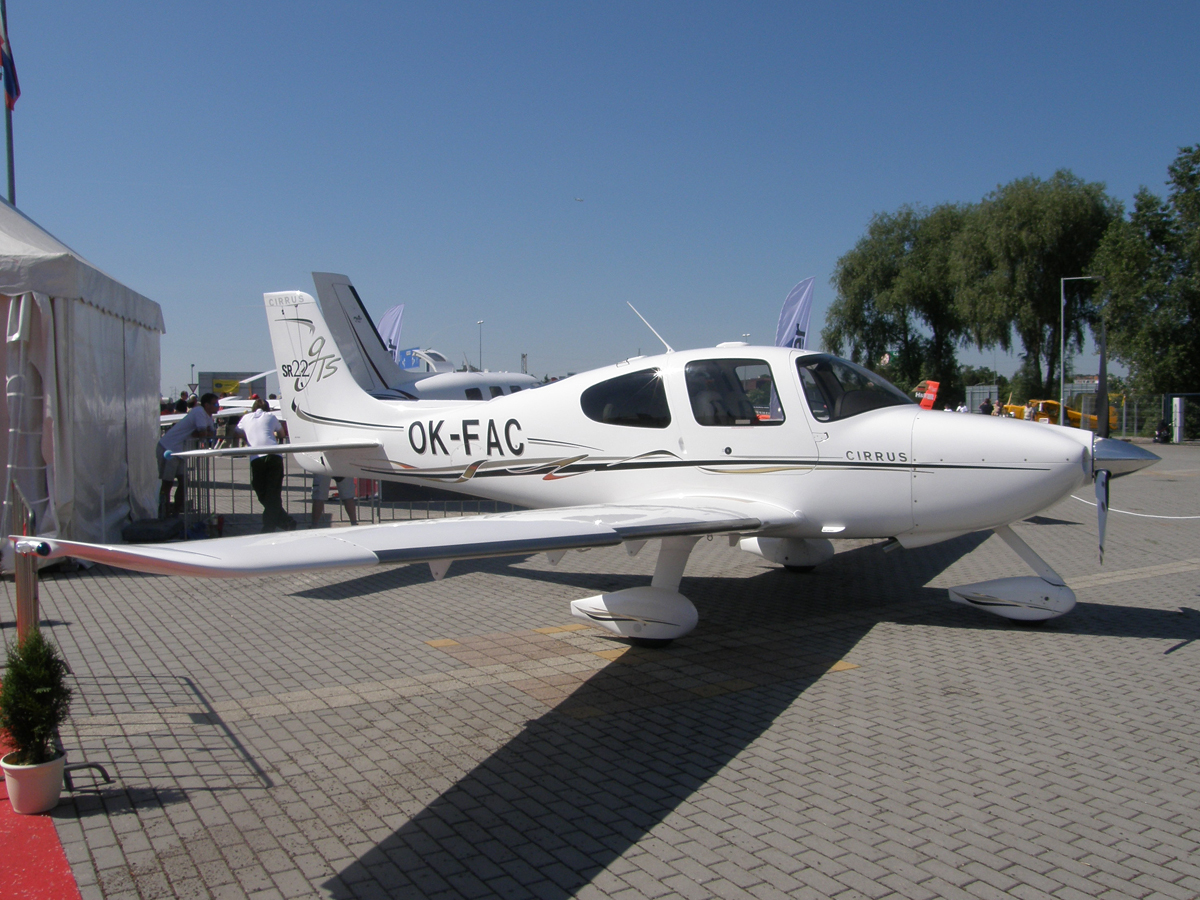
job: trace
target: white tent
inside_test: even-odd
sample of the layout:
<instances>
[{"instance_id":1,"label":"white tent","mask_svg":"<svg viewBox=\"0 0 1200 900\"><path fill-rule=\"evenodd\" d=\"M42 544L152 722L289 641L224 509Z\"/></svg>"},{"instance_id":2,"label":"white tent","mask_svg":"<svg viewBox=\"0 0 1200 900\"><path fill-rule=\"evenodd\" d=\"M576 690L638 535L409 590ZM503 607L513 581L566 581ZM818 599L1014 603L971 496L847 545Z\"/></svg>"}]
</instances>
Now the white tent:
<instances>
[{"instance_id":1,"label":"white tent","mask_svg":"<svg viewBox=\"0 0 1200 900\"><path fill-rule=\"evenodd\" d=\"M0 321L7 322L6 339L0 346L0 368L6 375L6 396L0 406L0 434L4 434L3 534L21 529L24 509L33 516L33 533L87 541L117 540L122 522L156 515L157 475L154 453L159 421L160 336L165 330L160 306L98 270L14 208L0 200ZM4 540L3 569L11 571L12 545Z\"/></svg>"}]
</instances>

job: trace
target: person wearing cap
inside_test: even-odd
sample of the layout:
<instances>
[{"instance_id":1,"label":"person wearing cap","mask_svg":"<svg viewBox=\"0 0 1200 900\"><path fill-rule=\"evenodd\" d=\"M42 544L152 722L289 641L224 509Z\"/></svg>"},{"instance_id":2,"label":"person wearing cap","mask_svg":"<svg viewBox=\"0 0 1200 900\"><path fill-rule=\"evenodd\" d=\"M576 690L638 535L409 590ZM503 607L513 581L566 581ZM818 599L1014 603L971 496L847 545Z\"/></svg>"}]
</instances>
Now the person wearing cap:
<instances>
[{"instance_id":1,"label":"person wearing cap","mask_svg":"<svg viewBox=\"0 0 1200 900\"><path fill-rule=\"evenodd\" d=\"M197 437L202 439L215 437L215 422L213 417L219 409L219 401L215 394L206 392L192 408L159 439L156 449L156 455L161 483L159 507L159 518L178 516L183 512L185 501L186 473L186 461L169 455L183 451L188 440ZM172 483L176 485L174 505L169 502Z\"/></svg>"},{"instance_id":2,"label":"person wearing cap","mask_svg":"<svg viewBox=\"0 0 1200 900\"><path fill-rule=\"evenodd\" d=\"M276 452L250 456L251 485L263 508L263 534L279 529L290 531L296 527L296 521L282 508L282 486L284 471L282 459ZM237 426L238 430L245 438L248 446L252 448L277 445L282 434L282 428L276 416L270 412L266 402L259 398L254 401L251 413L243 417Z\"/></svg>"}]
</instances>

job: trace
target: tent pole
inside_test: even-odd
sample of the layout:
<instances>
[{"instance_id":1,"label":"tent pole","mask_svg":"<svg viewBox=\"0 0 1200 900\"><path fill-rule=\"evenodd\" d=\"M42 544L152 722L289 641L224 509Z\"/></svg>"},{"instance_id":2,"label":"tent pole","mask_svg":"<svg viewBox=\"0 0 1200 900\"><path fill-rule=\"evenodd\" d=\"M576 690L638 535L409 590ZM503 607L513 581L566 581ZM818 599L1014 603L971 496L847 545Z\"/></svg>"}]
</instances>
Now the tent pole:
<instances>
[{"instance_id":1,"label":"tent pole","mask_svg":"<svg viewBox=\"0 0 1200 900\"><path fill-rule=\"evenodd\" d=\"M7 153L7 169L8 201L15 209L15 181L12 124L12 111L5 102L6 145ZM0 0L0 20L3 24L4 33L7 37L8 32L5 0Z\"/></svg>"}]
</instances>

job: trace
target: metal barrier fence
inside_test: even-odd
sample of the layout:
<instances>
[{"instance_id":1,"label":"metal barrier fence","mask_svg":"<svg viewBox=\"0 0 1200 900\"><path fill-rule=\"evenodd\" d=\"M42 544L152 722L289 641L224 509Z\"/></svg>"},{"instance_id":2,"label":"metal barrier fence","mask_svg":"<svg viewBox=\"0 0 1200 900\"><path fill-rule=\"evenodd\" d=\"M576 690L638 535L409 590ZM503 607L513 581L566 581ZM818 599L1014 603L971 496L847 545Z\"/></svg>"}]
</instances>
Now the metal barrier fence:
<instances>
[{"instance_id":1,"label":"metal barrier fence","mask_svg":"<svg viewBox=\"0 0 1200 900\"><path fill-rule=\"evenodd\" d=\"M253 532L261 528L262 507L250 486L249 461L245 457L189 458L186 509L184 516L185 531L191 537L212 536ZM401 520L450 517L509 511L517 508L510 504L472 498L442 500L385 501L382 496L381 482L360 480L355 483L356 520L363 524ZM305 528L312 524L312 476L285 454L282 498L285 511L297 521L298 527ZM345 503L333 485L320 524L350 524Z\"/></svg>"},{"instance_id":2,"label":"metal barrier fence","mask_svg":"<svg viewBox=\"0 0 1200 900\"><path fill-rule=\"evenodd\" d=\"M1159 423L1165 421L1169 427L1172 423L1172 410L1166 407L1163 394L1129 394L1110 397L1110 405L1116 410L1117 426L1113 431L1114 437L1153 437ZM1185 411L1184 415L1183 440L1200 440L1200 397L1193 396L1184 398Z\"/></svg>"}]
</instances>

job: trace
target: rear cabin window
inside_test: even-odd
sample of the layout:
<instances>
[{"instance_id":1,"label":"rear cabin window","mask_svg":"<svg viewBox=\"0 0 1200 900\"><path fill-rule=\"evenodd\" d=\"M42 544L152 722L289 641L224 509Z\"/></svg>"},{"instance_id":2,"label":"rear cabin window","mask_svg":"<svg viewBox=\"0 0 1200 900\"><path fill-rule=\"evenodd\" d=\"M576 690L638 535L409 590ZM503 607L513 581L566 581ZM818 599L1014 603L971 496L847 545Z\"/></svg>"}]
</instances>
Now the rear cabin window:
<instances>
[{"instance_id":1,"label":"rear cabin window","mask_svg":"<svg viewBox=\"0 0 1200 900\"><path fill-rule=\"evenodd\" d=\"M765 361L756 359L714 359L689 362L685 369L685 377L693 414L697 423L703 426L740 426L781 424L784 420L784 414L776 392L770 367Z\"/></svg>"},{"instance_id":2,"label":"rear cabin window","mask_svg":"<svg viewBox=\"0 0 1200 900\"><path fill-rule=\"evenodd\" d=\"M467 400L483 400L481 389L477 388L469 388L464 391Z\"/></svg>"},{"instance_id":3,"label":"rear cabin window","mask_svg":"<svg viewBox=\"0 0 1200 900\"><path fill-rule=\"evenodd\" d=\"M821 422L835 421L879 408L911 404L915 401L880 376L858 365L836 357L821 354L799 357L797 367L805 397L815 419Z\"/></svg>"},{"instance_id":4,"label":"rear cabin window","mask_svg":"<svg viewBox=\"0 0 1200 900\"><path fill-rule=\"evenodd\" d=\"M606 424L648 428L667 428L670 424L671 418L661 373L659 369L648 369L619 376L597 384L583 391L581 398L581 406L584 413L590 419Z\"/></svg>"},{"instance_id":5,"label":"rear cabin window","mask_svg":"<svg viewBox=\"0 0 1200 900\"><path fill-rule=\"evenodd\" d=\"M504 392L502 386L493 385L489 387L491 397L495 397L502 396Z\"/></svg>"}]
</instances>

